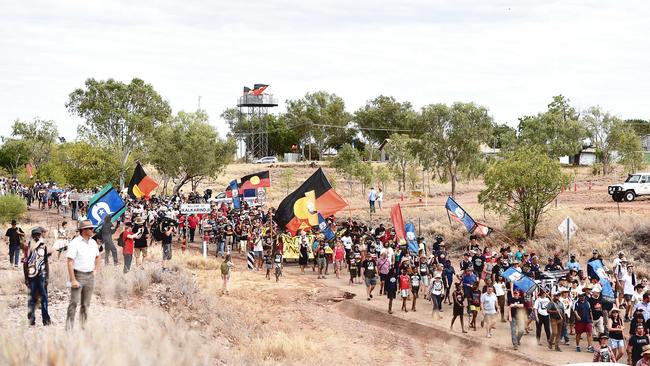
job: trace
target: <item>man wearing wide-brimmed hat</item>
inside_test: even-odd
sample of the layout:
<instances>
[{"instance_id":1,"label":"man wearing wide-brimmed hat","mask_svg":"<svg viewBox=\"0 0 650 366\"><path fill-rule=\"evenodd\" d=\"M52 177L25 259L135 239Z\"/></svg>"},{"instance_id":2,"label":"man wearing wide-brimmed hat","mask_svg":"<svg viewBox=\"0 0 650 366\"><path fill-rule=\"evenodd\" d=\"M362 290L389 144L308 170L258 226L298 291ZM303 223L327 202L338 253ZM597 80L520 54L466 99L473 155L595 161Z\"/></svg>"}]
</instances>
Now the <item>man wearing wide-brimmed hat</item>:
<instances>
[{"instance_id":1,"label":"man wearing wide-brimmed hat","mask_svg":"<svg viewBox=\"0 0 650 366\"><path fill-rule=\"evenodd\" d=\"M43 325L49 325L51 322L48 310L48 294L47 287L49 275L49 268L48 259L49 255L47 246L45 242L42 238L44 229L40 227L36 227L31 230L31 238L26 249L26 256L23 264L24 270L25 284L29 289L28 312L29 325L35 325L36 318L35 307L38 299L40 297Z\"/></svg>"},{"instance_id":2,"label":"man wearing wide-brimmed hat","mask_svg":"<svg viewBox=\"0 0 650 366\"><path fill-rule=\"evenodd\" d=\"M88 311L94 288L94 272L99 267L100 261L100 254L97 242L92 239L95 227L90 220L83 220L78 222L78 229L79 235L72 240L68 245L67 258L67 264L68 272L71 284L71 294L70 303L67 310L66 329L72 330L76 313L76 308L80 303L80 322L83 328L86 321Z\"/></svg>"}]
</instances>

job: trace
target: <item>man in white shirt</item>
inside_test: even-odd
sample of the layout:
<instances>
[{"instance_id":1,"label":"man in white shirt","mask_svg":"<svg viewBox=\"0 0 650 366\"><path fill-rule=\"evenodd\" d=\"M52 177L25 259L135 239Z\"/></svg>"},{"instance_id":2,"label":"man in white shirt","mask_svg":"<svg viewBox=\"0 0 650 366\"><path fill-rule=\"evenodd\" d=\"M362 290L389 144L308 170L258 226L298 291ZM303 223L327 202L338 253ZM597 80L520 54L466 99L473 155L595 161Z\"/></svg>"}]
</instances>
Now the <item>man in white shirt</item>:
<instances>
[{"instance_id":1,"label":"man in white shirt","mask_svg":"<svg viewBox=\"0 0 650 366\"><path fill-rule=\"evenodd\" d=\"M72 330L73 328L77 305L81 303L80 310L80 321L82 329L86 321L88 311L94 288L94 271L98 268L100 261L100 254L97 243L92 238L94 231L94 226L89 219L78 222L78 229L79 235L72 240L68 245L67 258L67 267L71 285L71 292L70 303L67 310L66 327L67 330Z\"/></svg>"},{"instance_id":2,"label":"man in white shirt","mask_svg":"<svg viewBox=\"0 0 650 366\"><path fill-rule=\"evenodd\" d=\"M486 337L491 338L492 336L492 330L495 326L495 322L497 311L497 296L494 292L494 288L488 285L486 293L482 293L480 300L484 315L484 323L486 327L487 332Z\"/></svg>"}]
</instances>

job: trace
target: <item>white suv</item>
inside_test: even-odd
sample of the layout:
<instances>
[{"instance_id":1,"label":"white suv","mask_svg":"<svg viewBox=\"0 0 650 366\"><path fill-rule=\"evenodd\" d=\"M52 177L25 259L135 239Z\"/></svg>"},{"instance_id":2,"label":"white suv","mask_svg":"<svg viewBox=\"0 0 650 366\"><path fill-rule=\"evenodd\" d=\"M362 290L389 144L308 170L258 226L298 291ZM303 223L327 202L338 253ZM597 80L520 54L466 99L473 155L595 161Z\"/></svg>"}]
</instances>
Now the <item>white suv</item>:
<instances>
[{"instance_id":1,"label":"white suv","mask_svg":"<svg viewBox=\"0 0 650 366\"><path fill-rule=\"evenodd\" d=\"M258 164L274 164L278 163L278 159L276 157L272 156L266 156L268 157L263 157L259 159L258 159L253 163Z\"/></svg>"},{"instance_id":2,"label":"white suv","mask_svg":"<svg viewBox=\"0 0 650 366\"><path fill-rule=\"evenodd\" d=\"M650 195L650 173L637 173L633 174L630 174L626 180L625 183L612 185L608 187L608 192L612 197L613 200L619 202L624 200L627 201L633 201L637 196Z\"/></svg>"}]
</instances>

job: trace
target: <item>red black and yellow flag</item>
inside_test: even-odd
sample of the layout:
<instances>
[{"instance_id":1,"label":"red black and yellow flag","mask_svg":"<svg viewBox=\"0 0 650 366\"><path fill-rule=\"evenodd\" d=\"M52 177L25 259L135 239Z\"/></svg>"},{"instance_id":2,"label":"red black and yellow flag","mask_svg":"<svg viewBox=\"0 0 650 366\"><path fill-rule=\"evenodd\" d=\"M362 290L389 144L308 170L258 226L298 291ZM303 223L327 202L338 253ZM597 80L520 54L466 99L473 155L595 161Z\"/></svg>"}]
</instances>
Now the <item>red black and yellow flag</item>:
<instances>
[{"instance_id":1,"label":"red black and yellow flag","mask_svg":"<svg viewBox=\"0 0 650 366\"><path fill-rule=\"evenodd\" d=\"M128 193L132 198L136 198L149 197L150 194L158 185L153 179L146 174L140 163L137 163L132 177L129 184L128 189Z\"/></svg>"},{"instance_id":2,"label":"red black and yellow flag","mask_svg":"<svg viewBox=\"0 0 650 366\"><path fill-rule=\"evenodd\" d=\"M323 171L319 168L316 172L303 183L299 188L289 195L281 202L276 211L274 219L278 226L282 228L286 227L291 233L295 234L302 229L309 229L313 226L318 226L318 212L324 217L327 217L334 214L347 206L346 201L341 198L331 186L326 177Z\"/></svg>"},{"instance_id":3,"label":"red black and yellow flag","mask_svg":"<svg viewBox=\"0 0 650 366\"><path fill-rule=\"evenodd\" d=\"M268 169L267 171L264 171L248 175L240 178L240 182L239 187L240 191L247 189L253 189L261 187L271 187L270 177Z\"/></svg>"}]
</instances>

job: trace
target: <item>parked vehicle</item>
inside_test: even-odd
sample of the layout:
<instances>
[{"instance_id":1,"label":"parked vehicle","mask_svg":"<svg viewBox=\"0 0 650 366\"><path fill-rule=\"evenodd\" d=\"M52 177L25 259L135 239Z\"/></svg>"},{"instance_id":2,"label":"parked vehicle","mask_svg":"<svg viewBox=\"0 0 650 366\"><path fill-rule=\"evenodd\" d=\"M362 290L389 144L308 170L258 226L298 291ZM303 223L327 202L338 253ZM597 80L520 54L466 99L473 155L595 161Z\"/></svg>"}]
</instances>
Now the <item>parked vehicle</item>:
<instances>
[{"instance_id":1,"label":"parked vehicle","mask_svg":"<svg viewBox=\"0 0 650 366\"><path fill-rule=\"evenodd\" d=\"M645 172L641 173L630 174L624 183L611 185L608 188L608 192L612 197L613 200L619 202L624 200L629 202L634 200L637 196L650 195L650 173Z\"/></svg>"},{"instance_id":2,"label":"parked vehicle","mask_svg":"<svg viewBox=\"0 0 650 366\"><path fill-rule=\"evenodd\" d=\"M244 196L243 199L246 202L251 206L260 206L265 204L265 193L264 188L257 188L256 195L252 196ZM216 203L218 204L225 203L231 206L232 202L232 197L228 197L225 192L219 192L216 196L209 199L208 202L211 203Z\"/></svg>"},{"instance_id":3,"label":"parked vehicle","mask_svg":"<svg viewBox=\"0 0 650 366\"><path fill-rule=\"evenodd\" d=\"M259 159L258 159L253 163L258 164L274 164L278 163L278 159L276 157L272 156L266 156L268 157L263 157Z\"/></svg>"}]
</instances>

